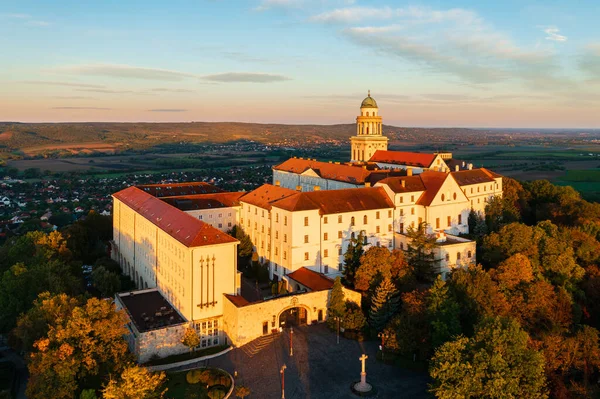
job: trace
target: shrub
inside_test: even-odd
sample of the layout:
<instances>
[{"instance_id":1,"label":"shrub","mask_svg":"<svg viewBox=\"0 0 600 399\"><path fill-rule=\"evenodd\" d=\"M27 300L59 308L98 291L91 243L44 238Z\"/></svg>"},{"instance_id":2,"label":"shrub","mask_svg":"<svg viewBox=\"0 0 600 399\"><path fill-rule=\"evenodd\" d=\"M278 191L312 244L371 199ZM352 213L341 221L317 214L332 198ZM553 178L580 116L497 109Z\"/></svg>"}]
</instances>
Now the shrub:
<instances>
[{"instance_id":1,"label":"shrub","mask_svg":"<svg viewBox=\"0 0 600 399\"><path fill-rule=\"evenodd\" d=\"M197 370L192 370L187 372L186 375L186 381L190 384L198 384L199 382L203 382L204 384L204 381L202 381L202 376L204 372L196 369Z\"/></svg>"}]
</instances>

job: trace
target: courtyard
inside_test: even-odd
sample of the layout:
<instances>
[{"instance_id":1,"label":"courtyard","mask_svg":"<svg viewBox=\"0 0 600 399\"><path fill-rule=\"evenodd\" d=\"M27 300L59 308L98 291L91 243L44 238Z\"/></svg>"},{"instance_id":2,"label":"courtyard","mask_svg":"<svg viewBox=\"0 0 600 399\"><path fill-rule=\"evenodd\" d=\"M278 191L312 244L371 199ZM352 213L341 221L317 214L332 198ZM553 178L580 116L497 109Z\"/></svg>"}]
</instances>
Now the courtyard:
<instances>
[{"instance_id":1,"label":"courtyard","mask_svg":"<svg viewBox=\"0 0 600 399\"><path fill-rule=\"evenodd\" d=\"M243 384L250 388L251 392L250 398L272 399L281 398L281 384L280 369L285 363L285 398L290 399L335 399L356 398L349 389L352 382L360 380L361 363L358 358L364 353L369 356L366 362L367 381L377 388L376 398L431 398L427 391L428 377L426 373L419 373L384 364L376 359L378 345L376 341L358 342L340 337L340 343L336 345L336 334L328 330L324 324L294 327L293 340L293 357L289 353L289 334L287 330L282 334L270 335L261 338L221 356L181 369L190 369L196 367L216 367L224 369L233 375L237 372L236 384Z\"/></svg>"}]
</instances>

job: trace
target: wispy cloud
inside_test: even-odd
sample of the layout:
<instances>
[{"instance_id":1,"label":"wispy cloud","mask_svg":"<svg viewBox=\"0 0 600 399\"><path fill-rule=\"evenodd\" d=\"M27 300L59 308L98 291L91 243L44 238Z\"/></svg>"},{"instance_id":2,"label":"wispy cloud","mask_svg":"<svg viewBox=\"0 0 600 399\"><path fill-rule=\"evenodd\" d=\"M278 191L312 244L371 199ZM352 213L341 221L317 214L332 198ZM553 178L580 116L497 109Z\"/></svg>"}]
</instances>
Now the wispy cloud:
<instances>
[{"instance_id":1,"label":"wispy cloud","mask_svg":"<svg viewBox=\"0 0 600 399\"><path fill-rule=\"evenodd\" d=\"M203 76L202 79L214 82L230 83L234 82L249 83L270 83L291 80L291 78L279 74L259 73L237 72L231 72L229 73L224 73L208 75Z\"/></svg>"},{"instance_id":2,"label":"wispy cloud","mask_svg":"<svg viewBox=\"0 0 600 399\"><path fill-rule=\"evenodd\" d=\"M482 20L472 11L457 8L445 10L436 10L426 7L415 7L417 6L403 8L381 7L367 7L357 6L342 8L324 12L313 16L309 19L314 22L329 23L355 23L363 21L398 19L410 24L423 23L438 23L446 21L452 21L469 24L478 23Z\"/></svg>"},{"instance_id":3,"label":"wispy cloud","mask_svg":"<svg viewBox=\"0 0 600 399\"><path fill-rule=\"evenodd\" d=\"M28 14L20 13L0 13L0 19L16 20L20 21L24 24L29 26L42 27L46 27L52 24L51 23L43 20L36 19L32 16Z\"/></svg>"},{"instance_id":4,"label":"wispy cloud","mask_svg":"<svg viewBox=\"0 0 600 399\"><path fill-rule=\"evenodd\" d=\"M185 109L172 109L167 108L163 109L150 109L146 111L151 112L163 112L167 113L172 112L170 113L186 112L189 110Z\"/></svg>"},{"instance_id":5,"label":"wispy cloud","mask_svg":"<svg viewBox=\"0 0 600 399\"><path fill-rule=\"evenodd\" d=\"M197 91L188 89L170 88L152 88L148 90L152 92L162 92L181 93L193 93Z\"/></svg>"},{"instance_id":6,"label":"wispy cloud","mask_svg":"<svg viewBox=\"0 0 600 399\"><path fill-rule=\"evenodd\" d=\"M259 5L254 8L255 11L265 11L273 9L282 8L291 8L293 9L314 7L320 5L331 4L335 4L350 5L355 3L355 0L261 0Z\"/></svg>"},{"instance_id":7,"label":"wispy cloud","mask_svg":"<svg viewBox=\"0 0 600 399\"><path fill-rule=\"evenodd\" d=\"M544 32L549 36L546 36L546 40L549 40L559 42L565 42L567 41L567 37L559 34L560 30L558 28L554 27L548 27L544 29Z\"/></svg>"},{"instance_id":8,"label":"wispy cloud","mask_svg":"<svg viewBox=\"0 0 600 399\"><path fill-rule=\"evenodd\" d=\"M52 71L70 74L80 75L103 76L118 78L169 81L180 81L186 78L192 78L197 76L194 74L164 69L154 68L139 67L127 65L115 64L90 64L86 65L80 65L64 66L52 68Z\"/></svg>"},{"instance_id":9,"label":"wispy cloud","mask_svg":"<svg viewBox=\"0 0 600 399\"><path fill-rule=\"evenodd\" d=\"M100 88L96 89L77 89L77 91L84 92L90 92L108 94L119 94L134 93L134 91L130 90L123 90L105 89Z\"/></svg>"},{"instance_id":10,"label":"wispy cloud","mask_svg":"<svg viewBox=\"0 0 600 399\"><path fill-rule=\"evenodd\" d=\"M71 100L94 100L95 98L87 96L53 96L52 98L58 99Z\"/></svg>"},{"instance_id":11,"label":"wispy cloud","mask_svg":"<svg viewBox=\"0 0 600 399\"><path fill-rule=\"evenodd\" d=\"M90 107L70 106L62 106L60 107L53 107L50 109L61 110L111 110L111 108L99 107Z\"/></svg>"},{"instance_id":12,"label":"wispy cloud","mask_svg":"<svg viewBox=\"0 0 600 399\"><path fill-rule=\"evenodd\" d=\"M43 81L35 80L33 81L21 81L20 83L31 85L40 85L61 86L68 87L91 88L96 88L98 89L106 87L102 85L89 84L74 82L52 81Z\"/></svg>"}]
</instances>

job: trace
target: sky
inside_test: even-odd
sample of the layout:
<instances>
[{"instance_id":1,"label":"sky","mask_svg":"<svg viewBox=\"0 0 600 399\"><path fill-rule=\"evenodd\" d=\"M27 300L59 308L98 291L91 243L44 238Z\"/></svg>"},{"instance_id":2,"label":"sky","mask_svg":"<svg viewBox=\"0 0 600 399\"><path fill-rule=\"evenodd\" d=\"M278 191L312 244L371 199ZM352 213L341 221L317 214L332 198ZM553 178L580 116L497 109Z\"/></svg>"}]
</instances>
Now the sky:
<instances>
[{"instance_id":1,"label":"sky","mask_svg":"<svg viewBox=\"0 0 600 399\"><path fill-rule=\"evenodd\" d=\"M342 0L125 0L35 0L0 0L0 121L41 122L110 121L124 122L221 121L309 124L353 123L368 89L378 103L384 123L399 126L571 128L600 128L600 4L599 0L555 1L508 0L500 1L462 0L458 1Z\"/></svg>"}]
</instances>

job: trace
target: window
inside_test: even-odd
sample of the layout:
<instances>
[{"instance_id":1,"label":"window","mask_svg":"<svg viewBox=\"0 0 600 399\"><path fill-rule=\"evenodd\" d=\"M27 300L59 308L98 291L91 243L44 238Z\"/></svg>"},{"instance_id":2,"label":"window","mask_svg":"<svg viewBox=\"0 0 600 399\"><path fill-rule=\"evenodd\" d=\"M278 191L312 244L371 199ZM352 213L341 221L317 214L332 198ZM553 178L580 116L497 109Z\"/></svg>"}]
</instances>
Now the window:
<instances>
[{"instance_id":1,"label":"window","mask_svg":"<svg viewBox=\"0 0 600 399\"><path fill-rule=\"evenodd\" d=\"M338 250L338 255L342 255L342 249L341 246Z\"/></svg>"},{"instance_id":2,"label":"window","mask_svg":"<svg viewBox=\"0 0 600 399\"><path fill-rule=\"evenodd\" d=\"M411 208L411 215L414 215L415 213L415 208Z\"/></svg>"},{"instance_id":3,"label":"window","mask_svg":"<svg viewBox=\"0 0 600 399\"><path fill-rule=\"evenodd\" d=\"M304 256L304 260L307 261L309 260L309 253L307 252L305 252Z\"/></svg>"},{"instance_id":4,"label":"window","mask_svg":"<svg viewBox=\"0 0 600 399\"><path fill-rule=\"evenodd\" d=\"M328 223L328 217L326 216L325 215L323 223L326 224Z\"/></svg>"},{"instance_id":5,"label":"window","mask_svg":"<svg viewBox=\"0 0 600 399\"><path fill-rule=\"evenodd\" d=\"M279 216L277 212L276 214L275 217L276 215L275 221L278 222L279 222Z\"/></svg>"},{"instance_id":6,"label":"window","mask_svg":"<svg viewBox=\"0 0 600 399\"><path fill-rule=\"evenodd\" d=\"M258 208L255 208L255 215L257 215L257 212Z\"/></svg>"},{"instance_id":7,"label":"window","mask_svg":"<svg viewBox=\"0 0 600 399\"><path fill-rule=\"evenodd\" d=\"M243 216L240 220L240 222L243 226L244 221Z\"/></svg>"},{"instance_id":8,"label":"window","mask_svg":"<svg viewBox=\"0 0 600 399\"><path fill-rule=\"evenodd\" d=\"M278 239L279 237L279 232L280 231L276 230L275 235L275 239Z\"/></svg>"},{"instance_id":9,"label":"window","mask_svg":"<svg viewBox=\"0 0 600 399\"><path fill-rule=\"evenodd\" d=\"M404 233L404 223L400 223L400 233Z\"/></svg>"},{"instance_id":10,"label":"window","mask_svg":"<svg viewBox=\"0 0 600 399\"><path fill-rule=\"evenodd\" d=\"M203 215L199 215L199 219L202 220L203 219Z\"/></svg>"},{"instance_id":11,"label":"window","mask_svg":"<svg viewBox=\"0 0 600 399\"><path fill-rule=\"evenodd\" d=\"M388 218L391 218L392 216L392 210L388 210Z\"/></svg>"},{"instance_id":12,"label":"window","mask_svg":"<svg viewBox=\"0 0 600 399\"><path fill-rule=\"evenodd\" d=\"M264 233L265 231L264 226L265 225L261 226L261 233Z\"/></svg>"},{"instance_id":13,"label":"window","mask_svg":"<svg viewBox=\"0 0 600 399\"><path fill-rule=\"evenodd\" d=\"M218 226L218 228L222 228L222 223L219 223Z\"/></svg>"},{"instance_id":14,"label":"window","mask_svg":"<svg viewBox=\"0 0 600 399\"><path fill-rule=\"evenodd\" d=\"M403 201L404 197L402 196L400 196L400 203L401 203L405 202Z\"/></svg>"},{"instance_id":15,"label":"window","mask_svg":"<svg viewBox=\"0 0 600 399\"><path fill-rule=\"evenodd\" d=\"M414 202L414 195L411 195L411 202Z\"/></svg>"},{"instance_id":16,"label":"window","mask_svg":"<svg viewBox=\"0 0 600 399\"><path fill-rule=\"evenodd\" d=\"M450 227L451 227L451 216L448 216L447 219L447 226Z\"/></svg>"},{"instance_id":17,"label":"window","mask_svg":"<svg viewBox=\"0 0 600 399\"><path fill-rule=\"evenodd\" d=\"M455 193L453 193L453 200L456 200L457 198L457 194Z\"/></svg>"},{"instance_id":18,"label":"window","mask_svg":"<svg viewBox=\"0 0 600 399\"><path fill-rule=\"evenodd\" d=\"M477 187L477 191L479 194L480 190L480 187Z\"/></svg>"},{"instance_id":19,"label":"window","mask_svg":"<svg viewBox=\"0 0 600 399\"><path fill-rule=\"evenodd\" d=\"M304 226L309 226L309 219L308 217L304 217Z\"/></svg>"},{"instance_id":20,"label":"window","mask_svg":"<svg viewBox=\"0 0 600 399\"><path fill-rule=\"evenodd\" d=\"M271 214L269 211L268 216L269 221L271 218Z\"/></svg>"},{"instance_id":21,"label":"window","mask_svg":"<svg viewBox=\"0 0 600 399\"><path fill-rule=\"evenodd\" d=\"M403 250L404 250L404 244L402 241L400 244L400 249Z\"/></svg>"},{"instance_id":22,"label":"window","mask_svg":"<svg viewBox=\"0 0 600 399\"><path fill-rule=\"evenodd\" d=\"M261 217L264 217L264 210L262 210L261 213Z\"/></svg>"},{"instance_id":23,"label":"window","mask_svg":"<svg viewBox=\"0 0 600 399\"><path fill-rule=\"evenodd\" d=\"M287 258L287 253L285 250L283 253L283 259L286 260Z\"/></svg>"},{"instance_id":24,"label":"window","mask_svg":"<svg viewBox=\"0 0 600 399\"><path fill-rule=\"evenodd\" d=\"M487 186L484 185L483 188L485 193L487 190Z\"/></svg>"},{"instance_id":25,"label":"window","mask_svg":"<svg viewBox=\"0 0 600 399\"><path fill-rule=\"evenodd\" d=\"M470 193L473 194L473 189L471 186Z\"/></svg>"},{"instance_id":26,"label":"window","mask_svg":"<svg viewBox=\"0 0 600 399\"><path fill-rule=\"evenodd\" d=\"M338 217L338 223L342 223L342 217L340 214Z\"/></svg>"},{"instance_id":27,"label":"window","mask_svg":"<svg viewBox=\"0 0 600 399\"><path fill-rule=\"evenodd\" d=\"M420 226L422 222L423 222L421 217L419 217L418 219L418 223Z\"/></svg>"},{"instance_id":28,"label":"window","mask_svg":"<svg viewBox=\"0 0 600 399\"><path fill-rule=\"evenodd\" d=\"M306 235L304 237L304 243L308 243L309 241L309 237L310 236Z\"/></svg>"},{"instance_id":29,"label":"window","mask_svg":"<svg viewBox=\"0 0 600 399\"><path fill-rule=\"evenodd\" d=\"M274 250L276 257L278 254L278 247L275 247L275 252Z\"/></svg>"},{"instance_id":30,"label":"window","mask_svg":"<svg viewBox=\"0 0 600 399\"><path fill-rule=\"evenodd\" d=\"M470 251L468 251L467 256L469 258L473 257L472 256L472 252Z\"/></svg>"},{"instance_id":31,"label":"window","mask_svg":"<svg viewBox=\"0 0 600 399\"><path fill-rule=\"evenodd\" d=\"M324 233L324 236L323 238L326 242L328 239L328 233Z\"/></svg>"},{"instance_id":32,"label":"window","mask_svg":"<svg viewBox=\"0 0 600 399\"><path fill-rule=\"evenodd\" d=\"M338 237L339 239L343 238L343 233L342 231L338 231Z\"/></svg>"},{"instance_id":33,"label":"window","mask_svg":"<svg viewBox=\"0 0 600 399\"><path fill-rule=\"evenodd\" d=\"M450 260L450 255L447 253L446 252L445 258L446 262L449 262Z\"/></svg>"},{"instance_id":34,"label":"window","mask_svg":"<svg viewBox=\"0 0 600 399\"><path fill-rule=\"evenodd\" d=\"M351 221L350 225L353 226L355 226L355 218L353 217L351 217Z\"/></svg>"},{"instance_id":35,"label":"window","mask_svg":"<svg viewBox=\"0 0 600 399\"><path fill-rule=\"evenodd\" d=\"M457 252L457 258L456 256L457 260L457 261L461 259L461 253L459 252Z\"/></svg>"},{"instance_id":36,"label":"window","mask_svg":"<svg viewBox=\"0 0 600 399\"><path fill-rule=\"evenodd\" d=\"M458 216L458 223L459 225L462 224L462 216L460 213Z\"/></svg>"},{"instance_id":37,"label":"window","mask_svg":"<svg viewBox=\"0 0 600 399\"><path fill-rule=\"evenodd\" d=\"M378 210L376 213L376 219L380 219L380 213Z\"/></svg>"},{"instance_id":38,"label":"window","mask_svg":"<svg viewBox=\"0 0 600 399\"><path fill-rule=\"evenodd\" d=\"M436 229L439 229L440 227L440 219L438 218L436 218Z\"/></svg>"},{"instance_id":39,"label":"window","mask_svg":"<svg viewBox=\"0 0 600 399\"><path fill-rule=\"evenodd\" d=\"M368 219L367 215L364 215L363 218L363 224L367 224L368 223Z\"/></svg>"},{"instance_id":40,"label":"window","mask_svg":"<svg viewBox=\"0 0 600 399\"><path fill-rule=\"evenodd\" d=\"M264 249L264 241L261 241L261 249Z\"/></svg>"},{"instance_id":41,"label":"window","mask_svg":"<svg viewBox=\"0 0 600 399\"><path fill-rule=\"evenodd\" d=\"M286 243L287 243L287 234L284 234L283 238L283 242Z\"/></svg>"},{"instance_id":42,"label":"window","mask_svg":"<svg viewBox=\"0 0 600 399\"><path fill-rule=\"evenodd\" d=\"M232 223L230 222L228 222L228 227L232 227Z\"/></svg>"},{"instance_id":43,"label":"window","mask_svg":"<svg viewBox=\"0 0 600 399\"><path fill-rule=\"evenodd\" d=\"M441 201L445 201L445 196L443 193L441 196Z\"/></svg>"},{"instance_id":44,"label":"window","mask_svg":"<svg viewBox=\"0 0 600 399\"><path fill-rule=\"evenodd\" d=\"M267 233L269 235L271 235L271 229L269 226Z\"/></svg>"},{"instance_id":45,"label":"window","mask_svg":"<svg viewBox=\"0 0 600 399\"><path fill-rule=\"evenodd\" d=\"M284 226L287 226L287 216L284 216Z\"/></svg>"},{"instance_id":46,"label":"window","mask_svg":"<svg viewBox=\"0 0 600 399\"><path fill-rule=\"evenodd\" d=\"M323 257L327 258L328 256L328 249L325 249L323 253Z\"/></svg>"},{"instance_id":47,"label":"window","mask_svg":"<svg viewBox=\"0 0 600 399\"><path fill-rule=\"evenodd\" d=\"M257 222L255 222L254 225L254 230L257 230Z\"/></svg>"},{"instance_id":48,"label":"window","mask_svg":"<svg viewBox=\"0 0 600 399\"><path fill-rule=\"evenodd\" d=\"M388 232L392 232L392 224L389 224L388 227Z\"/></svg>"}]
</instances>

